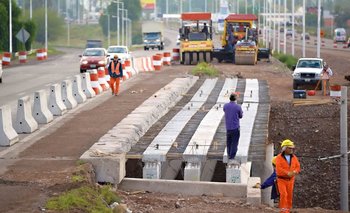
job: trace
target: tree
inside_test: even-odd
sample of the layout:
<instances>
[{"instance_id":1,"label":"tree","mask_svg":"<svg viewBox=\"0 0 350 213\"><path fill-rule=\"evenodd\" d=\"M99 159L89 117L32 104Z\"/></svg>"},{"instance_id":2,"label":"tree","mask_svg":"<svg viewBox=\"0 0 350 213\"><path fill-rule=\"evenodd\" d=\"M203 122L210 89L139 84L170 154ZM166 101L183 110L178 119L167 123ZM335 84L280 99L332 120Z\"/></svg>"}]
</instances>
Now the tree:
<instances>
[{"instance_id":1,"label":"tree","mask_svg":"<svg viewBox=\"0 0 350 213\"><path fill-rule=\"evenodd\" d=\"M9 49L9 42L8 38L9 36L9 32L8 21L9 23L8 17L8 13L6 8L4 4L0 3L0 21L1 19L0 26L0 51L5 51Z\"/></svg>"},{"instance_id":2,"label":"tree","mask_svg":"<svg viewBox=\"0 0 350 213\"><path fill-rule=\"evenodd\" d=\"M48 8L48 40L55 40L60 36L58 35L62 35L65 31L63 27L64 26L64 22L63 18L62 18L57 15L57 11L52 10ZM37 32L36 41L43 43L45 42L45 8L41 8L36 10L33 12L33 20L37 27L38 26Z\"/></svg>"},{"instance_id":3,"label":"tree","mask_svg":"<svg viewBox=\"0 0 350 213\"><path fill-rule=\"evenodd\" d=\"M339 0L335 3L334 10L334 14L338 14L335 17L335 22L337 27L342 27L347 28L347 21L350 20L350 6L348 0Z\"/></svg>"}]
</instances>

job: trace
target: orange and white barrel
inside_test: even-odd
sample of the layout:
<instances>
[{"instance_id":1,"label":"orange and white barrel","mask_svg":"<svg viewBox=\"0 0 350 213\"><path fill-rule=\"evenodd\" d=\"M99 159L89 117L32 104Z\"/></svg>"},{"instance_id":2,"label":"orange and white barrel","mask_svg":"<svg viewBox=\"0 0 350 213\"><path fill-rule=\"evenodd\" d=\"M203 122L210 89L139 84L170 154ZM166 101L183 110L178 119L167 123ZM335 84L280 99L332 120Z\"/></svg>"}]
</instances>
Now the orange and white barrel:
<instances>
[{"instance_id":1,"label":"orange and white barrel","mask_svg":"<svg viewBox=\"0 0 350 213\"><path fill-rule=\"evenodd\" d=\"M43 49L44 51L44 59L47 59L48 57L48 53L47 52L48 50L47 49Z\"/></svg>"},{"instance_id":2,"label":"orange and white barrel","mask_svg":"<svg viewBox=\"0 0 350 213\"><path fill-rule=\"evenodd\" d=\"M167 66L171 65L171 56L170 52L164 52L163 55L164 59L163 60L163 65L169 65Z\"/></svg>"},{"instance_id":3,"label":"orange and white barrel","mask_svg":"<svg viewBox=\"0 0 350 213\"><path fill-rule=\"evenodd\" d=\"M108 70L108 67L105 67L105 79L109 85L110 82L110 78Z\"/></svg>"},{"instance_id":4,"label":"orange and white barrel","mask_svg":"<svg viewBox=\"0 0 350 213\"><path fill-rule=\"evenodd\" d=\"M163 58L163 53L157 53L156 55L160 56L161 64L161 68L163 66L164 56Z\"/></svg>"},{"instance_id":5,"label":"orange and white barrel","mask_svg":"<svg viewBox=\"0 0 350 213\"><path fill-rule=\"evenodd\" d=\"M337 48L338 44L337 46L337 42L334 42L333 44L333 48Z\"/></svg>"},{"instance_id":6,"label":"orange and white barrel","mask_svg":"<svg viewBox=\"0 0 350 213\"><path fill-rule=\"evenodd\" d=\"M172 60L175 61L179 61L180 59L180 49L178 48L173 48L172 53L173 53L172 56Z\"/></svg>"},{"instance_id":7,"label":"orange and white barrel","mask_svg":"<svg viewBox=\"0 0 350 213\"><path fill-rule=\"evenodd\" d=\"M324 47L325 47L325 41L323 39L321 42L321 46Z\"/></svg>"},{"instance_id":8,"label":"orange and white barrel","mask_svg":"<svg viewBox=\"0 0 350 213\"><path fill-rule=\"evenodd\" d=\"M128 59L126 59L125 62L125 72L127 76L128 74L128 78L131 78L133 74L132 75L131 61Z\"/></svg>"},{"instance_id":9,"label":"orange and white barrel","mask_svg":"<svg viewBox=\"0 0 350 213\"><path fill-rule=\"evenodd\" d=\"M348 46L347 42L343 42L343 48L347 48Z\"/></svg>"},{"instance_id":10,"label":"orange and white barrel","mask_svg":"<svg viewBox=\"0 0 350 213\"><path fill-rule=\"evenodd\" d=\"M37 49L36 52L36 56L37 60L44 60L45 58L45 56L44 49Z\"/></svg>"},{"instance_id":11,"label":"orange and white barrel","mask_svg":"<svg viewBox=\"0 0 350 213\"><path fill-rule=\"evenodd\" d=\"M10 65L11 61L11 53L9 52L4 52L3 55L2 61L2 65L6 65L4 66Z\"/></svg>"},{"instance_id":12,"label":"orange and white barrel","mask_svg":"<svg viewBox=\"0 0 350 213\"><path fill-rule=\"evenodd\" d=\"M20 51L19 54L19 62L22 63L26 63L27 61L27 52L25 51Z\"/></svg>"},{"instance_id":13,"label":"orange and white barrel","mask_svg":"<svg viewBox=\"0 0 350 213\"><path fill-rule=\"evenodd\" d=\"M108 89L109 89L109 85L105 78L105 68L103 67L99 67L97 71L98 73L98 81L104 92L105 91Z\"/></svg>"},{"instance_id":14,"label":"orange and white barrel","mask_svg":"<svg viewBox=\"0 0 350 213\"><path fill-rule=\"evenodd\" d=\"M103 90L103 89L99 83L98 72L96 69L92 69L90 70L86 70L89 72L90 76L91 87L92 87L96 94L96 95L100 94Z\"/></svg>"},{"instance_id":15,"label":"orange and white barrel","mask_svg":"<svg viewBox=\"0 0 350 213\"><path fill-rule=\"evenodd\" d=\"M153 58L153 65L156 71L157 70L161 70L162 63L161 58L161 56L159 55L154 55Z\"/></svg>"}]
</instances>

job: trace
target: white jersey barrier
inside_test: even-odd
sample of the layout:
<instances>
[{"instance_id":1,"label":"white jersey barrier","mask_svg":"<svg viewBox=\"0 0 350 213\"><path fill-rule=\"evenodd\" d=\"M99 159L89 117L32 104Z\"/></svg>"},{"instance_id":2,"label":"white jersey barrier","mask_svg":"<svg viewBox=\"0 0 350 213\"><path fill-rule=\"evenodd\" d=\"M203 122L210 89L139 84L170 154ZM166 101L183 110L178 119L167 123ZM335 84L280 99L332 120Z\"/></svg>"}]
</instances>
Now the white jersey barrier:
<instances>
[{"instance_id":1,"label":"white jersey barrier","mask_svg":"<svg viewBox=\"0 0 350 213\"><path fill-rule=\"evenodd\" d=\"M91 85L90 76L90 74L88 73L84 73L80 75L82 75L82 90L84 94L85 94L87 98L91 98L96 96L96 94Z\"/></svg>"},{"instance_id":2,"label":"white jersey barrier","mask_svg":"<svg viewBox=\"0 0 350 213\"><path fill-rule=\"evenodd\" d=\"M62 100L60 84L54 84L50 86L49 104L49 109L53 115L57 116L61 116L67 112L67 109L65 105Z\"/></svg>"},{"instance_id":3,"label":"white jersey barrier","mask_svg":"<svg viewBox=\"0 0 350 213\"><path fill-rule=\"evenodd\" d=\"M10 106L6 105L0 107L0 146L10 146L14 144L19 141L18 135L13 127L12 122L11 114L11 110Z\"/></svg>"},{"instance_id":4,"label":"white jersey barrier","mask_svg":"<svg viewBox=\"0 0 350 213\"><path fill-rule=\"evenodd\" d=\"M83 91L82 86L82 80L80 75L75 75L74 78L73 82L73 86L72 90L73 92L73 96L77 102L79 104L85 102L87 98Z\"/></svg>"},{"instance_id":5,"label":"white jersey barrier","mask_svg":"<svg viewBox=\"0 0 350 213\"><path fill-rule=\"evenodd\" d=\"M74 98L72 92L72 84L71 80L63 80L61 84L61 88L62 100L65 105L67 109L72 109L76 107L77 106L77 102Z\"/></svg>"},{"instance_id":6,"label":"white jersey barrier","mask_svg":"<svg viewBox=\"0 0 350 213\"><path fill-rule=\"evenodd\" d=\"M15 130L19 133L31 133L38 129L38 124L32 115L31 105L29 96L24 96L18 100L17 113L15 126Z\"/></svg>"},{"instance_id":7,"label":"white jersey barrier","mask_svg":"<svg viewBox=\"0 0 350 213\"><path fill-rule=\"evenodd\" d=\"M40 124L46 124L52 121L53 120L53 116L51 112L49 111L48 106L47 98L45 90L39 90L34 93L34 98L33 115L34 119Z\"/></svg>"}]
</instances>

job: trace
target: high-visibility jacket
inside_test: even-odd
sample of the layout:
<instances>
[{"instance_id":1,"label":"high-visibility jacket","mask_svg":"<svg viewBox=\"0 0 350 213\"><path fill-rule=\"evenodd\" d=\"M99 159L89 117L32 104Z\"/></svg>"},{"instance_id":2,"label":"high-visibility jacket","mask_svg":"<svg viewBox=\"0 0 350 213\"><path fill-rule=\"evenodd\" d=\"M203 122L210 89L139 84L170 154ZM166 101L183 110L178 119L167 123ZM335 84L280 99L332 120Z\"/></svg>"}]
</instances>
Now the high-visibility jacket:
<instances>
[{"instance_id":1,"label":"high-visibility jacket","mask_svg":"<svg viewBox=\"0 0 350 213\"><path fill-rule=\"evenodd\" d=\"M279 207L281 211L279 212L288 213L289 213L292 206L295 176L291 177L288 176L288 172L293 172L300 173L300 164L297 157L293 154L291 156L290 165L288 162L285 157L284 152L283 152L277 156L276 161L276 165L277 183L278 189L280 196L280 200Z\"/></svg>"}]
</instances>

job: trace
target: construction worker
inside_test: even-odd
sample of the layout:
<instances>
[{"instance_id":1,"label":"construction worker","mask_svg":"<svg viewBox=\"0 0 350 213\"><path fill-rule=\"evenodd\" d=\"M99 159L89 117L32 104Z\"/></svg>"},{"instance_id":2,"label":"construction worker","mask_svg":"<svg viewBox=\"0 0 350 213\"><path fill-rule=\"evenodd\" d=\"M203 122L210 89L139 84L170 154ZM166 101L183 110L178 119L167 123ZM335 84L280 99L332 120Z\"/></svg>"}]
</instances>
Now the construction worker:
<instances>
[{"instance_id":1,"label":"construction worker","mask_svg":"<svg viewBox=\"0 0 350 213\"><path fill-rule=\"evenodd\" d=\"M225 103L223 107L223 110L225 114L226 136L227 142L227 146L228 164L238 164L238 162L234 160L235 156L236 156L238 144L240 136L240 124L239 120L243 117L243 112L241 106L239 105L235 102L237 98L236 94L232 93L229 98L230 102L229 103Z\"/></svg>"},{"instance_id":2,"label":"construction worker","mask_svg":"<svg viewBox=\"0 0 350 213\"><path fill-rule=\"evenodd\" d=\"M333 74L333 72L330 68L326 62L325 62L323 67L322 74L322 87L323 95L325 96L329 93L326 91L329 91L330 84L329 82L330 78Z\"/></svg>"},{"instance_id":3,"label":"construction worker","mask_svg":"<svg viewBox=\"0 0 350 213\"><path fill-rule=\"evenodd\" d=\"M117 55L114 55L114 57L111 61L108 68L109 73L110 77L110 86L112 91L112 95L113 95L117 96L119 92L120 78L124 77L123 76L123 72L122 65Z\"/></svg>"},{"instance_id":4,"label":"construction worker","mask_svg":"<svg viewBox=\"0 0 350 213\"><path fill-rule=\"evenodd\" d=\"M281 213L289 213L292 207L293 193L295 178L296 175L300 173L300 164L297 157L293 152L295 147L293 142L289 139L285 139L281 145L282 151L278 156L277 154L276 163L277 185L280 196L280 200L279 207Z\"/></svg>"}]
</instances>

